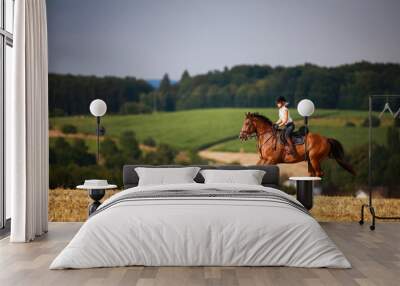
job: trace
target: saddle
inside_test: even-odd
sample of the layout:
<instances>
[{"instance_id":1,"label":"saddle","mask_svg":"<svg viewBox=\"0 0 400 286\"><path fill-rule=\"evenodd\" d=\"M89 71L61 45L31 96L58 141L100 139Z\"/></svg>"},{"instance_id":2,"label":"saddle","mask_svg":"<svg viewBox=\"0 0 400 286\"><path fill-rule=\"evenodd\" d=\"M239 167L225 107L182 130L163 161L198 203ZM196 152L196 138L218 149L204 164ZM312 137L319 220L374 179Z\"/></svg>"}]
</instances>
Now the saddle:
<instances>
[{"instance_id":1,"label":"saddle","mask_svg":"<svg viewBox=\"0 0 400 286\"><path fill-rule=\"evenodd\" d=\"M305 133L304 129L302 129L292 132L291 137L292 141L294 145L300 145L304 144ZM285 145L287 145L287 141L284 134L283 130L278 130L277 136L280 144Z\"/></svg>"}]
</instances>

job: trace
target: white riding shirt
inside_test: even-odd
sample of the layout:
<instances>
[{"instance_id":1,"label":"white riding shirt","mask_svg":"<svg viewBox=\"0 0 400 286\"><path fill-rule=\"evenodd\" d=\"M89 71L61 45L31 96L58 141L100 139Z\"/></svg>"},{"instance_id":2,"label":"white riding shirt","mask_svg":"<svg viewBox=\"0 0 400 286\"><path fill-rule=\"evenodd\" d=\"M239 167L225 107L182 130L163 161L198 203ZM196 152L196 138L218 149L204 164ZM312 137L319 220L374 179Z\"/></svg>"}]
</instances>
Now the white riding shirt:
<instances>
[{"instance_id":1,"label":"white riding shirt","mask_svg":"<svg viewBox=\"0 0 400 286\"><path fill-rule=\"evenodd\" d=\"M285 124L286 125L292 122L293 122L293 121L290 115L288 108L285 106L281 106L283 107L279 108L279 118L282 122L283 121L286 110L288 112L288 116L287 121Z\"/></svg>"}]
</instances>

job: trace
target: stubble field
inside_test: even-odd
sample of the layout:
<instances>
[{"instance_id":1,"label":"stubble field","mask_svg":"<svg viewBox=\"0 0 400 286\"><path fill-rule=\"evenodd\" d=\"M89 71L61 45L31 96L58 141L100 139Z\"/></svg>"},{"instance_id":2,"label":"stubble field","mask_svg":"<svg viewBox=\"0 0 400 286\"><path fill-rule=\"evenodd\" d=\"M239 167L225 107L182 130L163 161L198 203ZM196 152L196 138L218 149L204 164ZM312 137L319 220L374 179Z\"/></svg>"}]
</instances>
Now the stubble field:
<instances>
[{"instance_id":1,"label":"stubble field","mask_svg":"<svg viewBox=\"0 0 400 286\"><path fill-rule=\"evenodd\" d=\"M87 218L87 207L91 200L88 196L86 191L82 190L60 189L49 190L49 221L85 221ZM314 206L310 213L319 221L355 222L360 220L360 205L367 200L364 200L352 197L338 197L316 196L314 202ZM400 213L400 199L390 199L376 198L374 203L378 215L385 216L398 216ZM105 198L107 198L118 191L107 191ZM370 215L367 213L367 219L370 220Z\"/></svg>"}]
</instances>

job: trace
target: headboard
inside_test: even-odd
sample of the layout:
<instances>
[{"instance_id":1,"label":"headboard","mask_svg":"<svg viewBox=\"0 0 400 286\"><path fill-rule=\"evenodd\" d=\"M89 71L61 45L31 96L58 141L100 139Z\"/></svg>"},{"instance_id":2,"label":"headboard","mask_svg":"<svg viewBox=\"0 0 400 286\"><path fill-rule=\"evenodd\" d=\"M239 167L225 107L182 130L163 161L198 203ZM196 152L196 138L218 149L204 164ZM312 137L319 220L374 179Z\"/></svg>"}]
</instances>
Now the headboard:
<instances>
[{"instance_id":1,"label":"headboard","mask_svg":"<svg viewBox=\"0 0 400 286\"><path fill-rule=\"evenodd\" d=\"M199 167L202 169L211 169L234 170L246 170L251 169L264 170L266 173L263 178L262 183L263 186L273 187L277 188L279 185L279 167L272 165L261 165L251 166L229 165L214 166L208 165L191 165L194 166ZM135 170L136 167L144 167L153 168L158 167L173 168L186 167L181 165L163 165L159 166L147 165L124 165L123 170L123 179L124 189L132 188L138 185L139 178ZM199 172L195 179L196 183L204 183L204 179Z\"/></svg>"}]
</instances>

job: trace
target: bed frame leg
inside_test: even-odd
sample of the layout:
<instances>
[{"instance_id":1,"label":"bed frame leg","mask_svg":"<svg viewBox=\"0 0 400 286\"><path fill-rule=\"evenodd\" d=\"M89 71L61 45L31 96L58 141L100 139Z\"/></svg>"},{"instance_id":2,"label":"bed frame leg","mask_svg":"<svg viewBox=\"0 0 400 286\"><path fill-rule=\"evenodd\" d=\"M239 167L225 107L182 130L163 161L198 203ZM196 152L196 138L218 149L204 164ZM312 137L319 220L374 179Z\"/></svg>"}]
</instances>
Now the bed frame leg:
<instances>
[{"instance_id":1,"label":"bed frame leg","mask_svg":"<svg viewBox=\"0 0 400 286\"><path fill-rule=\"evenodd\" d=\"M364 223L364 208L368 205L364 204L361 206L361 218L359 222L360 225L363 225Z\"/></svg>"},{"instance_id":2,"label":"bed frame leg","mask_svg":"<svg viewBox=\"0 0 400 286\"><path fill-rule=\"evenodd\" d=\"M375 230L375 219L376 217L374 207L370 206L370 208L369 206L370 212L372 216L372 225L370 226L370 230Z\"/></svg>"}]
</instances>

